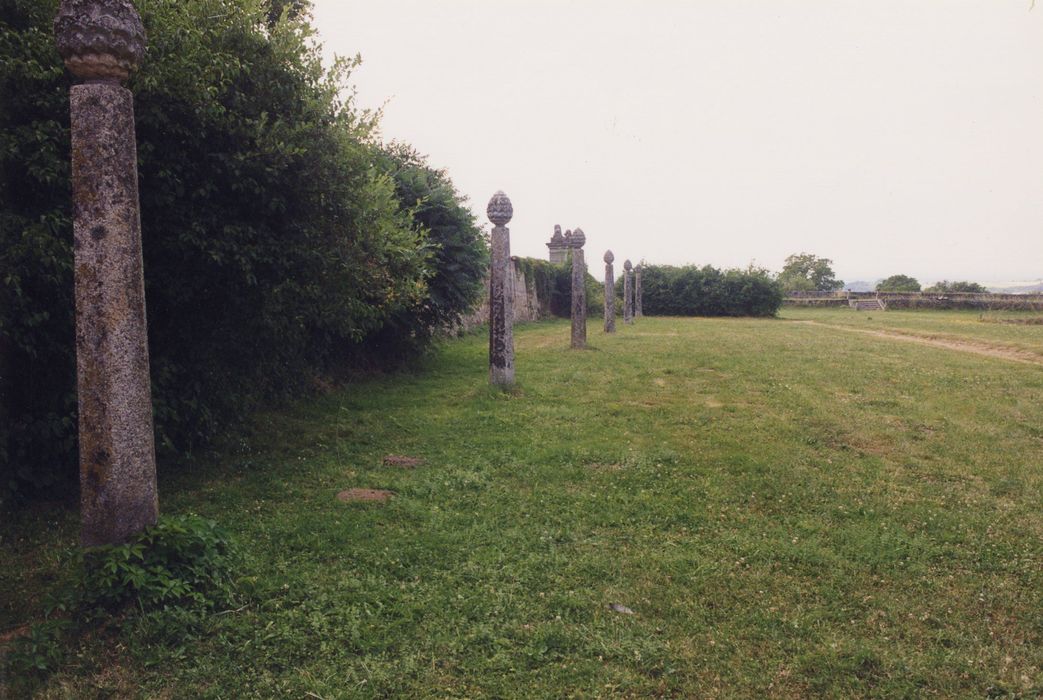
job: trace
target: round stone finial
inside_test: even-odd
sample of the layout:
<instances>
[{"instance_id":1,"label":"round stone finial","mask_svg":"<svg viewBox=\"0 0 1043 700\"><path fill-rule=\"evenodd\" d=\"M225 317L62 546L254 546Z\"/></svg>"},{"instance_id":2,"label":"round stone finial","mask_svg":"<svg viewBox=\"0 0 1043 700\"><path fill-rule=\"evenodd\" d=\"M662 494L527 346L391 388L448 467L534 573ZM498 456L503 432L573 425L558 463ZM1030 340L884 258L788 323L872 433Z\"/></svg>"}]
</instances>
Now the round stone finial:
<instances>
[{"instance_id":1,"label":"round stone finial","mask_svg":"<svg viewBox=\"0 0 1043 700\"><path fill-rule=\"evenodd\" d=\"M603 259L606 264L612 264L614 261L614 255L611 250L607 250L604 255Z\"/></svg>"},{"instance_id":2,"label":"round stone finial","mask_svg":"<svg viewBox=\"0 0 1043 700\"><path fill-rule=\"evenodd\" d=\"M53 26L58 50L70 72L83 81L123 83L140 64L145 54L146 42L145 30L139 14L130 0L62 0Z\"/></svg>"},{"instance_id":3,"label":"round stone finial","mask_svg":"<svg viewBox=\"0 0 1043 700\"><path fill-rule=\"evenodd\" d=\"M582 248L586 240L584 232L579 227L572 232L572 235L569 240L570 247L576 249Z\"/></svg>"},{"instance_id":4,"label":"round stone finial","mask_svg":"<svg viewBox=\"0 0 1043 700\"><path fill-rule=\"evenodd\" d=\"M630 271L633 267L631 262L628 258L624 263L623 266L625 270Z\"/></svg>"},{"instance_id":5,"label":"round stone finial","mask_svg":"<svg viewBox=\"0 0 1043 700\"><path fill-rule=\"evenodd\" d=\"M497 191L490 200L487 207L487 214L489 219L497 226L502 226L507 224L513 217L513 207L511 201L503 191Z\"/></svg>"}]
</instances>

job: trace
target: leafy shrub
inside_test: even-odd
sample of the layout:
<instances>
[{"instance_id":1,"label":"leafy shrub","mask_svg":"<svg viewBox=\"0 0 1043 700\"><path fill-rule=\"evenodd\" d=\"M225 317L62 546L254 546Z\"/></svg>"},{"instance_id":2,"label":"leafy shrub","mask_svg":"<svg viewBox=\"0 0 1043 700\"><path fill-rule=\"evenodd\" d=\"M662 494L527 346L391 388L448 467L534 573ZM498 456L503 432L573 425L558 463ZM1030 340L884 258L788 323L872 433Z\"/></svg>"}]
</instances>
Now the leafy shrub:
<instances>
[{"instance_id":1,"label":"leafy shrub","mask_svg":"<svg viewBox=\"0 0 1043 700\"><path fill-rule=\"evenodd\" d=\"M200 632L202 613L233 600L235 548L228 534L214 522L194 515L161 516L156 525L140 533L125 544L95 548L79 553L79 561L69 587L50 606L59 616L31 626L27 635L15 640L3 659L0 676L14 679L8 690L26 696L31 695L32 688L61 664L71 636L89 627L93 630L99 620L123 621L115 616L126 608L139 615L131 615L138 627L148 626L150 639L174 642Z\"/></svg>"},{"instance_id":2,"label":"leafy shrub","mask_svg":"<svg viewBox=\"0 0 1043 700\"><path fill-rule=\"evenodd\" d=\"M722 271L712 267L643 265L642 270L642 311L646 315L687 316L770 316L775 314L781 305L783 297L782 288L765 271L752 268L745 270L734 269Z\"/></svg>"},{"instance_id":3,"label":"leafy shrub","mask_svg":"<svg viewBox=\"0 0 1043 700\"><path fill-rule=\"evenodd\" d=\"M143 531L124 544L93 548L83 553L81 575L76 601L77 608L85 612L114 610L130 602L143 611L166 606L196 605L210 607L227 602L232 595L234 548L229 535L213 521L192 515L163 516L156 525Z\"/></svg>"}]
</instances>

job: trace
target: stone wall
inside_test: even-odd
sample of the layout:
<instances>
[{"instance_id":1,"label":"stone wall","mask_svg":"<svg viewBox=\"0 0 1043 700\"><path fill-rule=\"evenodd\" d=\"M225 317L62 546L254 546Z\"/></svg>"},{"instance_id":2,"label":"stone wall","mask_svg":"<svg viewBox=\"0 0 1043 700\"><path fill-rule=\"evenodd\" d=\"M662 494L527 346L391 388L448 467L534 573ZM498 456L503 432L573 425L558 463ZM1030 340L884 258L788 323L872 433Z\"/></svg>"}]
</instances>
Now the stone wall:
<instances>
[{"instance_id":1,"label":"stone wall","mask_svg":"<svg viewBox=\"0 0 1043 700\"><path fill-rule=\"evenodd\" d=\"M790 306L824 306L847 307L852 300L880 298L889 309L942 309L1043 311L1043 295L1034 294L966 293L892 292L839 292L788 292L782 304Z\"/></svg>"},{"instance_id":2,"label":"stone wall","mask_svg":"<svg viewBox=\"0 0 1043 700\"><path fill-rule=\"evenodd\" d=\"M537 291L535 280L528 277L525 273L517 257L512 257L509 269L509 279L513 311L513 319L515 323L540 320L543 316L540 309L548 307L546 301L542 306ZM487 277L485 281L485 290L478 306L473 312L465 316L456 330L461 331L467 331L489 322L489 282Z\"/></svg>"}]
</instances>

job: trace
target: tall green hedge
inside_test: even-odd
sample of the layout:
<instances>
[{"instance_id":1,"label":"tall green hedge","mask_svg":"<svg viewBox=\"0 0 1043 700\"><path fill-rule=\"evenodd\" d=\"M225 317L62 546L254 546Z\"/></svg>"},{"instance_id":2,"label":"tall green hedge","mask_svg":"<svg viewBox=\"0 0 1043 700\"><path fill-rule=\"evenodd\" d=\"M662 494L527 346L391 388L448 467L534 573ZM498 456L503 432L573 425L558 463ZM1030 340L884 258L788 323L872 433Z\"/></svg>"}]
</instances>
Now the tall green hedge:
<instances>
[{"instance_id":1,"label":"tall green hedge","mask_svg":"<svg viewBox=\"0 0 1043 700\"><path fill-rule=\"evenodd\" d=\"M764 271L755 269L741 270L720 270L711 266L687 266L681 267L649 265L642 267L642 311L646 315L685 316L772 316L779 310L783 299L782 288Z\"/></svg>"},{"instance_id":2,"label":"tall green hedge","mask_svg":"<svg viewBox=\"0 0 1043 700\"><path fill-rule=\"evenodd\" d=\"M136 0L150 39L146 60L129 85L135 93L145 277L157 443L162 455L186 454L263 401L290 395L353 360L381 361L386 344L415 351L427 341L427 327L464 310L475 296L483 270L484 241L447 178L415 156L397 158L374 141L372 117L353 107L345 87L353 62L323 69L305 1L267 3L256 0ZM0 420L0 491L75 483L75 383L67 77L55 49L50 27L58 0L1 0L0 11ZM404 168L414 180L432 179L413 188L403 184Z\"/></svg>"}]
</instances>

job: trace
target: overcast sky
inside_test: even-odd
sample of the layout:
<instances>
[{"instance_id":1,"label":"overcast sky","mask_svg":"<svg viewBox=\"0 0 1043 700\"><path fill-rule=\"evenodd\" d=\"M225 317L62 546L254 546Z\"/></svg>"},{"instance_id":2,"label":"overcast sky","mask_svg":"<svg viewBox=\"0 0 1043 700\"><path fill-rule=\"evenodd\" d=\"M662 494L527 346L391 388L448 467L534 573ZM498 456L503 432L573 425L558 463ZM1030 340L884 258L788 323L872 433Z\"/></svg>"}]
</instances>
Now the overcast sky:
<instances>
[{"instance_id":1,"label":"overcast sky","mask_svg":"<svg viewBox=\"0 0 1043 700\"><path fill-rule=\"evenodd\" d=\"M585 230L591 273L608 247L622 260L743 267L751 262L778 271L788 254L805 251L832 258L838 276L849 281L906 273L928 282L943 278L992 282L1035 281L1043 275L1043 6L1030 10L1031 0L720 0L617 2L602 0L315 0L315 20L328 55L362 55L364 63L353 75L360 107L384 107L382 137L409 142L448 172L484 224L487 199L500 188L513 200L512 254L545 258L554 224Z\"/></svg>"}]
</instances>

